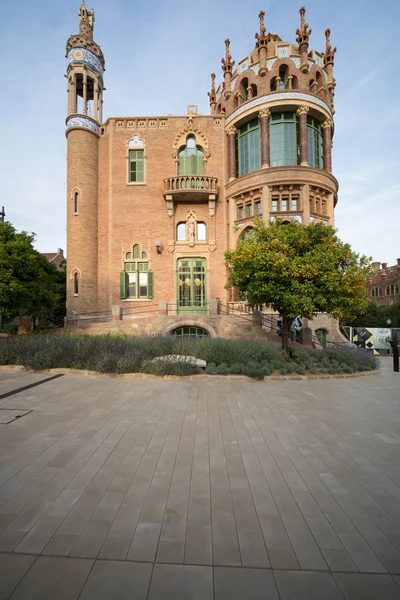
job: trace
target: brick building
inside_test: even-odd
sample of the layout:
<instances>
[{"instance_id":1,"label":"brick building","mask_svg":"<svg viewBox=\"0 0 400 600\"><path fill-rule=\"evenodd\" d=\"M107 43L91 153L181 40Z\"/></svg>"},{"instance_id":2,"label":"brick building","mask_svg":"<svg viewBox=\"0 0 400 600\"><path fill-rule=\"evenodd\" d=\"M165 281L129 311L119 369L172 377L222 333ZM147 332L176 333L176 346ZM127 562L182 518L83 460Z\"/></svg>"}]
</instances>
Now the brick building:
<instances>
[{"instance_id":1,"label":"brick building","mask_svg":"<svg viewBox=\"0 0 400 600\"><path fill-rule=\"evenodd\" d=\"M388 267L387 263L381 263L377 262L373 263L375 269L373 274L366 283L369 298L373 302L379 305L388 306L400 301L400 258L399 258L396 265Z\"/></svg>"},{"instance_id":2,"label":"brick building","mask_svg":"<svg viewBox=\"0 0 400 600\"><path fill-rule=\"evenodd\" d=\"M255 47L235 65L230 52L230 41L226 39L222 82L216 86L216 74L211 74L210 115L199 114L194 104L181 116L125 116L102 119L105 60L101 49L93 39L94 11L87 11L84 1L79 12L79 34L71 36L67 43L68 116L66 120L68 149L67 206L68 320L88 324L98 318L120 317L138 331L170 331L183 326L202 327L212 334L227 334L226 323L219 314L238 299L234 290L227 290L224 251L252 229L254 215L267 222L278 217L308 223L318 221L333 225L339 183L332 174L331 149L332 145L335 83L333 68L335 50L330 45L330 30L326 30L326 48L324 53L309 49L310 30L305 22L305 8L300 9L301 20L295 43L284 42L277 34L267 32L262 11ZM321 316L332 337L336 330L335 322Z\"/></svg>"},{"instance_id":3,"label":"brick building","mask_svg":"<svg viewBox=\"0 0 400 600\"><path fill-rule=\"evenodd\" d=\"M63 251L60 247L59 249L58 247L57 252L47 253L42 253L42 254L50 263L54 264L59 271L63 269L65 259Z\"/></svg>"}]
</instances>

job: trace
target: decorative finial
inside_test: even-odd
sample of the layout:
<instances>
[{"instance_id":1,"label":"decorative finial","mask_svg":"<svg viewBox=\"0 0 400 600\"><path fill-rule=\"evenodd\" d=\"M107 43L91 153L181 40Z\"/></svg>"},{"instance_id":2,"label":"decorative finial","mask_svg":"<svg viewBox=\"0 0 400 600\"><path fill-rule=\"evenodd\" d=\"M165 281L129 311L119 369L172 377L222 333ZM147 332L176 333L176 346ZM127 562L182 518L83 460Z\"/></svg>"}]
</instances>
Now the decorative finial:
<instances>
[{"instance_id":1,"label":"decorative finial","mask_svg":"<svg viewBox=\"0 0 400 600\"><path fill-rule=\"evenodd\" d=\"M235 61L231 61L232 57L229 50L230 48L230 40L226 38L225 42L226 48L226 53L225 58L221 59L222 65L223 65L222 70L223 68L224 73L230 72L231 74L232 70L233 65L234 67Z\"/></svg>"},{"instance_id":2,"label":"decorative finial","mask_svg":"<svg viewBox=\"0 0 400 600\"><path fill-rule=\"evenodd\" d=\"M85 0L83 0L78 14L80 23L80 33L87 36L92 39L93 35L94 19L94 10L89 11L86 9Z\"/></svg>"},{"instance_id":3,"label":"decorative finial","mask_svg":"<svg viewBox=\"0 0 400 600\"><path fill-rule=\"evenodd\" d=\"M298 11L300 12L301 20L300 29L296 29L297 38L297 42L299 46L304 43L308 43L309 38L312 32L311 28L308 32L308 25L305 21L305 16L306 10L304 6Z\"/></svg>"},{"instance_id":4,"label":"decorative finial","mask_svg":"<svg viewBox=\"0 0 400 600\"><path fill-rule=\"evenodd\" d=\"M337 48L336 47L332 49L330 37L331 33L331 31L328 27L325 32L326 42L326 52L321 54L324 58L324 66L328 66L326 65L331 64L333 65L334 61L334 56L337 50Z\"/></svg>"},{"instance_id":5,"label":"decorative finial","mask_svg":"<svg viewBox=\"0 0 400 600\"><path fill-rule=\"evenodd\" d=\"M266 45L267 42L266 29L264 22L265 13L264 11L260 11L259 16L258 14L260 21L260 33L256 33L255 35L256 41L257 39L256 47L259 47L263 45Z\"/></svg>"},{"instance_id":6,"label":"decorative finial","mask_svg":"<svg viewBox=\"0 0 400 600\"><path fill-rule=\"evenodd\" d=\"M210 104L212 104L216 103L216 98L215 81L215 77L216 77L215 73L212 73L211 76L212 83L211 84L211 92L208 92L208 95L210 100Z\"/></svg>"}]
</instances>

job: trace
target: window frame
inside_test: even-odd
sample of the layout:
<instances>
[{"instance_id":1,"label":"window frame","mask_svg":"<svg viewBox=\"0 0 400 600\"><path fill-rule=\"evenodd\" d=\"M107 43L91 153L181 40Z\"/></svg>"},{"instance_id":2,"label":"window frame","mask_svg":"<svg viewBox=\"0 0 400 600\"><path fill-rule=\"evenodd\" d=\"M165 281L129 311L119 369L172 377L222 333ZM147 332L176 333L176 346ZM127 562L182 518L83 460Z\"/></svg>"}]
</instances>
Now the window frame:
<instances>
[{"instance_id":1,"label":"window frame","mask_svg":"<svg viewBox=\"0 0 400 600\"><path fill-rule=\"evenodd\" d=\"M128 185L146 185L146 158L145 151L144 147L132 148L128 147L127 165L128 173ZM138 152L142 153L143 171L143 181L131 181L131 172L132 174L131 163L133 162L131 159L131 153Z\"/></svg>"},{"instance_id":2,"label":"window frame","mask_svg":"<svg viewBox=\"0 0 400 600\"><path fill-rule=\"evenodd\" d=\"M312 168L324 169L323 135L321 123L316 119L308 115L307 116L307 156L308 166Z\"/></svg>"},{"instance_id":3,"label":"window frame","mask_svg":"<svg viewBox=\"0 0 400 600\"><path fill-rule=\"evenodd\" d=\"M143 251L140 244L133 244L132 251L125 254L125 257L123 269L120 273L120 298L125 301L146 301L154 298L154 275L150 268L150 263L147 252ZM146 294L141 294L141 287L145 285L140 283L143 278L143 274L146 274Z\"/></svg>"},{"instance_id":4,"label":"window frame","mask_svg":"<svg viewBox=\"0 0 400 600\"><path fill-rule=\"evenodd\" d=\"M272 112L269 122L270 156L270 167L289 166L298 166L300 163L299 148L299 131L298 118L296 112L288 111ZM292 124L292 140L286 132L285 125ZM291 147L291 153L286 149ZM274 152L277 157L274 159Z\"/></svg>"},{"instance_id":5,"label":"window frame","mask_svg":"<svg viewBox=\"0 0 400 600\"><path fill-rule=\"evenodd\" d=\"M203 147L197 144L196 138L194 134L189 134L186 138L186 145L179 147L177 158L178 158L177 165L177 176L203 176L205 170L204 165L205 153ZM192 148L188 146L188 141L194 139L194 147ZM195 172L193 173L194 161L196 164ZM190 153L189 150L195 150L195 153ZM188 164L190 166L189 173L187 168ZM183 159L183 163L181 163L181 158Z\"/></svg>"},{"instance_id":6,"label":"window frame","mask_svg":"<svg viewBox=\"0 0 400 600\"><path fill-rule=\"evenodd\" d=\"M249 121L248 121L238 129L236 136L236 176L239 177L255 172L261 169L261 133L260 120L258 117ZM252 162L252 152L254 155L254 160ZM253 134L258 134L254 136Z\"/></svg>"}]
</instances>

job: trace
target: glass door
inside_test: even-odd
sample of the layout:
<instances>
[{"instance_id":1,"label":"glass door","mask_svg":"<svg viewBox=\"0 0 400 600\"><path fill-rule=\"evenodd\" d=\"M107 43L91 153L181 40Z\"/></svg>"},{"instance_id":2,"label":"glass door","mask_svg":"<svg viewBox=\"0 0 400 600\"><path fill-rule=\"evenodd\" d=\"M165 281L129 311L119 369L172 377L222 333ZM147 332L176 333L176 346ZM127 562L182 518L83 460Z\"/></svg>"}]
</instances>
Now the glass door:
<instances>
[{"instance_id":1,"label":"glass door","mask_svg":"<svg viewBox=\"0 0 400 600\"><path fill-rule=\"evenodd\" d=\"M177 277L178 293L178 314L207 314L206 277L206 259L178 259L178 273Z\"/></svg>"}]
</instances>

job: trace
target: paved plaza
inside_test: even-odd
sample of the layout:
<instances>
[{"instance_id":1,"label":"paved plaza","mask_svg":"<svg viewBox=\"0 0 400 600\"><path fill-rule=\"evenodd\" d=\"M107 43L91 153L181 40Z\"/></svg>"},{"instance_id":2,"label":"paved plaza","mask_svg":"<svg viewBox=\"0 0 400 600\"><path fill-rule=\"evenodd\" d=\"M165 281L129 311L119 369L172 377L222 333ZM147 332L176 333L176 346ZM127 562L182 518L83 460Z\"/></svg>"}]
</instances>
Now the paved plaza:
<instances>
[{"instance_id":1,"label":"paved plaza","mask_svg":"<svg viewBox=\"0 0 400 600\"><path fill-rule=\"evenodd\" d=\"M390 362L385 362L381 375L347 379L286 381L131 379L66 375L10 395L15 390L48 379L50 375L0 369L0 600L117 600L400 600L400 375L390 371Z\"/></svg>"}]
</instances>

